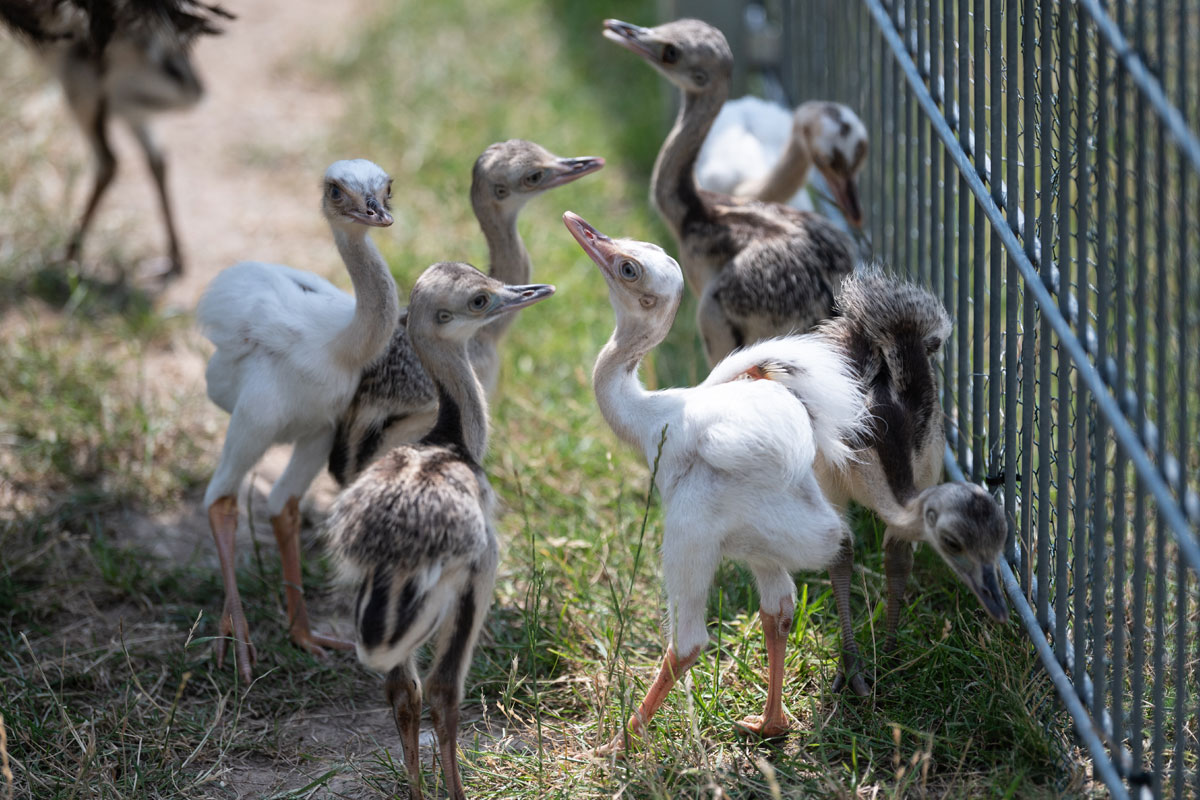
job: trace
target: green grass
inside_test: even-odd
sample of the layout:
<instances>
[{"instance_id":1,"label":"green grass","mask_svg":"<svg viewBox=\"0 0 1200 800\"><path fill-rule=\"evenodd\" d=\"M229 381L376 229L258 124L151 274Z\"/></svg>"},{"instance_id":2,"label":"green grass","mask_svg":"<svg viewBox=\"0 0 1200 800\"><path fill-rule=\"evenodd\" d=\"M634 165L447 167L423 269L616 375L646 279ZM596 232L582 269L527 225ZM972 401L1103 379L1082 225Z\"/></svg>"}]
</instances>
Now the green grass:
<instances>
[{"instance_id":1,"label":"green grass","mask_svg":"<svg viewBox=\"0 0 1200 800\"><path fill-rule=\"evenodd\" d=\"M674 245L646 201L649 170L663 134L664 101L657 76L598 35L603 16L652 21L653 3L625 2L598 7L526 0L381 5L345 55L315 68L349 97L347 118L330 150L379 161L396 178L396 226L378 239L404 291L433 260L462 259L486 267L486 250L466 200L471 164L487 143L512 136L532 139L562 155L603 155L606 169L531 203L520 222L539 279L559 285L558 296L525 313L508 338L487 466L503 506L497 522L504 549L493 609L469 676L462 743L466 784L471 797L1055 797L1087 794L1090 788L1048 684L1017 626L995 627L935 557L919 552L897 660L882 662L882 532L868 515L858 514L854 614L858 640L875 675L876 694L861 701L829 692L840 646L831 591L825 575L798 575L798 612L787 655L785 703L796 729L780 746L751 746L734 737L731 722L762 707L765 663L752 579L733 564L721 568L709 602L711 646L655 719L649 740L623 764L594 761L587 753L615 732L653 675L664 644L658 557L661 517L645 462L611 435L596 409L589 382L591 363L613 324L603 281L560 224L561 210L575 209L606 232ZM28 219L12 222L14 247L0 255L0 281L19 290L0 322L0 458L6 503L0 519L0 704L19 797L237 797L249 775L271 775L272 797L388 797L405 790L396 737L382 720L381 682L343 654L323 663L288 646L273 547L242 553L239 579L260 658L255 684L243 692L232 669L216 670L209 647L222 589L216 571L199 564L161 561L129 542L125 512L164 513L199 501L220 429L204 422L204 399L145 391L144 358L171 347L186 320L165 319L115 280L111 293L85 276L52 279L66 291L37 290L45 256L65 239L61 223L43 228L52 200L30 192ZM643 372L651 386L689 383L705 373L689 305ZM310 552L306 584L319 620L346 600L326 583L327 565ZM0 156L0 181L37 153ZM131 256L112 242L109 253L118 267ZM441 791L439 772L425 771L432 791ZM0 131L14 119L0 109Z\"/></svg>"}]
</instances>

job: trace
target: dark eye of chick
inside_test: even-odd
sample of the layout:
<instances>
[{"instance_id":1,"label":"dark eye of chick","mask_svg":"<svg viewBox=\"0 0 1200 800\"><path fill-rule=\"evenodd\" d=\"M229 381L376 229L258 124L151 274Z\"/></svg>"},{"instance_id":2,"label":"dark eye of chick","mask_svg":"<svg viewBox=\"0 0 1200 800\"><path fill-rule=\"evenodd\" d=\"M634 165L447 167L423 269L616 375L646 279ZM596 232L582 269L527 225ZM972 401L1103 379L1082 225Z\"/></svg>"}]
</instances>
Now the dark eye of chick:
<instances>
[{"instance_id":1,"label":"dark eye of chick","mask_svg":"<svg viewBox=\"0 0 1200 800\"><path fill-rule=\"evenodd\" d=\"M331 200L337 201L342 198L342 193L340 189L334 184L330 184L328 188L328 195Z\"/></svg>"},{"instance_id":2,"label":"dark eye of chick","mask_svg":"<svg viewBox=\"0 0 1200 800\"><path fill-rule=\"evenodd\" d=\"M635 265L632 261L626 260L621 263L620 268L620 273L623 278L630 280L637 278L637 269Z\"/></svg>"},{"instance_id":3,"label":"dark eye of chick","mask_svg":"<svg viewBox=\"0 0 1200 800\"><path fill-rule=\"evenodd\" d=\"M485 294L479 294L472 298L469 305L472 310L479 311L487 307L489 300L488 296Z\"/></svg>"},{"instance_id":4,"label":"dark eye of chick","mask_svg":"<svg viewBox=\"0 0 1200 800\"><path fill-rule=\"evenodd\" d=\"M955 554L960 553L963 549L961 543L954 539L945 539L943 542L943 546L946 551L951 554Z\"/></svg>"},{"instance_id":5,"label":"dark eye of chick","mask_svg":"<svg viewBox=\"0 0 1200 800\"><path fill-rule=\"evenodd\" d=\"M542 170L537 170L525 176L524 183L529 186L535 186L540 182L544 174Z\"/></svg>"},{"instance_id":6,"label":"dark eye of chick","mask_svg":"<svg viewBox=\"0 0 1200 800\"><path fill-rule=\"evenodd\" d=\"M661 58L664 64L673 64L677 62L679 58L679 51L674 45L668 44L664 47Z\"/></svg>"}]
</instances>

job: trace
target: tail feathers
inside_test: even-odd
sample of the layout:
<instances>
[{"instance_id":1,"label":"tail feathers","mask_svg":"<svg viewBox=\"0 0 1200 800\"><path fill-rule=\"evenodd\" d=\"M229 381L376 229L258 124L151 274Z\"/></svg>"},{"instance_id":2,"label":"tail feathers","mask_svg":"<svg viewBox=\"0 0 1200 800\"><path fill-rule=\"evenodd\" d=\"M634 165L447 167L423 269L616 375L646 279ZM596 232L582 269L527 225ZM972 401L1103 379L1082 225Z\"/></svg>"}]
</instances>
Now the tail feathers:
<instances>
[{"instance_id":1,"label":"tail feathers","mask_svg":"<svg viewBox=\"0 0 1200 800\"><path fill-rule=\"evenodd\" d=\"M369 568L362 573L355 610L358 659L366 666L384 672L409 660L415 651L431 637L451 611L459 597L466 574L444 576L441 565L432 565L413 570L403 570L381 565Z\"/></svg>"},{"instance_id":2,"label":"tail feathers","mask_svg":"<svg viewBox=\"0 0 1200 800\"><path fill-rule=\"evenodd\" d=\"M915 355L925 360L939 351L951 331L951 321L941 302L931 293L920 286L885 275L878 265L860 268L844 279L837 301L837 306L841 316L822 324L822 330L844 340L860 336L870 343L886 365L898 390L902 392ZM870 384L874 375L862 375L863 380Z\"/></svg>"},{"instance_id":3,"label":"tail feathers","mask_svg":"<svg viewBox=\"0 0 1200 800\"><path fill-rule=\"evenodd\" d=\"M813 333L765 340L730 355L715 367L705 384L744 379L764 379L782 383L804 405L810 419L816 453L833 466L840 467L855 459L855 452L867 429L868 417L865 399L852 366L832 343Z\"/></svg>"}]
</instances>

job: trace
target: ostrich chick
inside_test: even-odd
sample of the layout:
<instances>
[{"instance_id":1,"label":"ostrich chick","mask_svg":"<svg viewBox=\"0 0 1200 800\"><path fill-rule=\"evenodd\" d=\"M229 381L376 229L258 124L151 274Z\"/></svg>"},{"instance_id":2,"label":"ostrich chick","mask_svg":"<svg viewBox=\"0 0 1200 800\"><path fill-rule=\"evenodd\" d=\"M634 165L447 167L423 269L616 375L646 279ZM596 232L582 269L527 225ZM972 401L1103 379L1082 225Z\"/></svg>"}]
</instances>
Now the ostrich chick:
<instances>
[{"instance_id":1,"label":"ostrich chick","mask_svg":"<svg viewBox=\"0 0 1200 800\"><path fill-rule=\"evenodd\" d=\"M31 42L35 52L61 83L69 108L92 149L96 165L95 179L82 217L69 243L66 258L78 262L85 236L101 200L116 173L117 159L108 142L108 118L120 119L129 125L143 150L156 185L168 240L169 256L168 276L182 273L183 263L166 183L166 158L153 136L148 122L155 113L192 108L200 99L204 90L190 58L190 47L198 35L220 33L214 19L234 17L221 7L188 0L22 0L0 3L0 19Z\"/></svg>"},{"instance_id":2,"label":"ostrich chick","mask_svg":"<svg viewBox=\"0 0 1200 800\"><path fill-rule=\"evenodd\" d=\"M437 395L410 343L403 315L385 353L368 367L348 408L341 414L329 463L330 472L342 487L348 484L380 454L399 444L417 440L431 428L437 415ZM490 145L476 160L472 173L471 203L489 250L489 275L507 284L527 284L532 278L532 264L517 227L518 216L529 199L603 168L605 159L597 157L560 158L534 142L513 139ZM469 342L469 355L477 377L489 396L495 391L499 370L499 343L517 316L507 313L483 326Z\"/></svg>"},{"instance_id":3,"label":"ostrich chick","mask_svg":"<svg viewBox=\"0 0 1200 800\"><path fill-rule=\"evenodd\" d=\"M850 625L849 596L853 548L849 529L820 491L812 466L818 453L829 465L849 463L853 453L846 443L863 427L865 408L848 362L825 341L812 334L769 339L735 353L720 362L700 386L647 392L636 375L641 360L670 330L684 287L679 265L656 245L606 237L574 213L566 212L564 222L605 278L616 320L614 333L597 358L592 378L598 404L607 423L622 440L639 448L651 464L657 463L656 481L665 511L661 562L667 591L670 643L657 676L626 729L598 752L606 754L622 751L627 736L639 736L674 684L696 660L708 638L704 616L709 588L722 557L746 563L756 580L768 660L768 692L763 715L746 718L738 725L743 732L764 737L780 736L790 727L782 706L784 650L794 616L795 586L791 572L829 568L843 635L842 671L836 686L847 682L860 695L869 691L857 668L857 650Z\"/></svg>"},{"instance_id":4,"label":"ostrich chick","mask_svg":"<svg viewBox=\"0 0 1200 800\"><path fill-rule=\"evenodd\" d=\"M798 106L790 116L782 106L753 96L747 96L724 103L698 156L696 171L698 185L707 189L768 202L785 203L802 210L813 210L808 193L802 191L812 166L823 176L847 222L857 228L862 227L863 215L857 187L857 177L865 162L868 146L867 132L864 124L850 108L841 104L822 101L810 101Z\"/></svg>"},{"instance_id":5,"label":"ostrich chick","mask_svg":"<svg viewBox=\"0 0 1200 800\"><path fill-rule=\"evenodd\" d=\"M844 275L852 269L855 249L848 235L821 216L776 203L762 203L698 189L694 171L700 149L729 91L733 57L724 35L709 24L693 19L685 19L648 29L611 19L605 22L604 36L637 54L679 88L682 94L679 114L658 155L651 180L651 198L678 241L682 266L690 288L698 296L698 324L710 366L737 348L769 337L805 331L832 314L834 298Z\"/></svg>"},{"instance_id":6,"label":"ostrich chick","mask_svg":"<svg viewBox=\"0 0 1200 800\"><path fill-rule=\"evenodd\" d=\"M840 315L823 323L818 330L854 364L871 415L859 459L844 470L818 464L818 477L825 495L842 510L851 499L874 511L887 525L884 541L888 592L885 652L894 651L904 591L912 568L914 542L927 542L973 592L991 617L1004 623L1009 612L995 572L1002 559L1007 527L1002 509L983 488L964 482L940 483L945 437L933 359L950 332L951 323L941 303L929 292L913 284L887 277L878 268L862 268L844 281L838 303Z\"/></svg>"},{"instance_id":7,"label":"ostrich chick","mask_svg":"<svg viewBox=\"0 0 1200 800\"><path fill-rule=\"evenodd\" d=\"M552 295L554 287L546 285L508 286L462 263L438 263L426 270L413 287L408 319L411 342L438 394L438 423L418 444L395 447L365 471L336 501L327 530L332 552L344 576L358 583L356 610L358 658L368 667L386 673L386 693L402 743L412 799L420 800L419 728L423 690L415 668L414 651L435 636L431 668L425 678L447 786L453 799L464 797L456 756L456 734L464 681L474 644L490 602L499 550L491 519L494 496L481 465L487 442L487 404L468 355L470 336L510 313Z\"/></svg>"},{"instance_id":8,"label":"ostrich chick","mask_svg":"<svg viewBox=\"0 0 1200 800\"><path fill-rule=\"evenodd\" d=\"M351 400L363 368L381 353L397 324L399 308L395 284L388 267L368 235L370 228L390 225L391 178L377 165L362 159L336 162L326 170L322 186L322 210L355 289L353 298L317 275L274 264L244 261L225 270L214 279L199 302L198 323L216 347L206 370L208 396L231 416L219 463L204 497L224 579L225 601L217 644L218 665L223 663L229 636L233 638L240 673L249 682L255 655L236 585L234 547L238 519L236 495L244 476L272 443L294 442L293 455L269 494L267 506L281 555L291 636L296 644L317 655L324 646L349 649L351 644L311 632L303 594L299 542L299 500L325 462L333 439L335 419Z\"/></svg>"}]
</instances>

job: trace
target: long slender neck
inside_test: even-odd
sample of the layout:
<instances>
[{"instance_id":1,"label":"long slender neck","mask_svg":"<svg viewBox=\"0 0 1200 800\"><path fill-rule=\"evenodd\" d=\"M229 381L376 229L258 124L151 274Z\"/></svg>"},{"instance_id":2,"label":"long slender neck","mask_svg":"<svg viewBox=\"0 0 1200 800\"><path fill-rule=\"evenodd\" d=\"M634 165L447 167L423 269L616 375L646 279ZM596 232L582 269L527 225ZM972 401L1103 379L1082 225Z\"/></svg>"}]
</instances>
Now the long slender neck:
<instances>
[{"instance_id":1,"label":"long slender neck","mask_svg":"<svg viewBox=\"0 0 1200 800\"><path fill-rule=\"evenodd\" d=\"M663 338L646 329L629 330L619 320L613 334L598 356L593 371L593 386L599 408L606 421L621 440L641 448L646 445L645 437L654 434L655 421L651 412L653 393L646 391L638 376L638 368L643 358Z\"/></svg>"},{"instance_id":2,"label":"long slender neck","mask_svg":"<svg viewBox=\"0 0 1200 800\"><path fill-rule=\"evenodd\" d=\"M677 238L681 240L685 219L691 214L703 214L705 208L697 190L694 174L694 166L703 143L728 94L728 83L720 80L703 93L682 92L682 103L674 125L663 144L656 160L651 181L652 199L663 218L672 228Z\"/></svg>"},{"instance_id":3,"label":"long slender neck","mask_svg":"<svg viewBox=\"0 0 1200 800\"><path fill-rule=\"evenodd\" d=\"M926 529L924 523L924 495L912 494L902 506L894 507L886 517L888 535L893 538L901 539L910 542L918 542L926 539Z\"/></svg>"},{"instance_id":4,"label":"long slender neck","mask_svg":"<svg viewBox=\"0 0 1200 800\"><path fill-rule=\"evenodd\" d=\"M426 443L460 447L476 464L480 464L486 452L488 435L488 414L485 396L471 366L464 343L442 342L414 336L413 344L422 363L435 385L439 400L438 417L433 429L421 440Z\"/></svg>"},{"instance_id":5,"label":"long slender neck","mask_svg":"<svg viewBox=\"0 0 1200 800\"><path fill-rule=\"evenodd\" d=\"M780 158L766 175L740 183L734 192L737 196L748 197L767 202L785 203L805 184L811 164L811 159L807 146L800 141L799 137L794 135L788 138L788 143Z\"/></svg>"},{"instance_id":6,"label":"long slender neck","mask_svg":"<svg viewBox=\"0 0 1200 800\"><path fill-rule=\"evenodd\" d=\"M351 278L354 288L356 305L353 319L338 335L333 344L334 352L350 366L360 368L374 359L387 345L398 323L399 305L396 286L386 263L365 230L360 225L348 230L341 225L333 225L332 230L337 247Z\"/></svg>"},{"instance_id":7,"label":"long slender neck","mask_svg":"<svg viewBox=\"0 0 1200 800\"><path fill-rule=\"evenodd\" d=\"M532 273L532 262L517 229L517 218L519 211L511 213L498 212L482 208L476 205L476 216L487 243L489 258L489 276L510 285L523 285L529 283ZM495 342L503 336L516 318L517 314L503 314L477 332L474 338L479 341Z\"/></svg>"}]
</instances>

